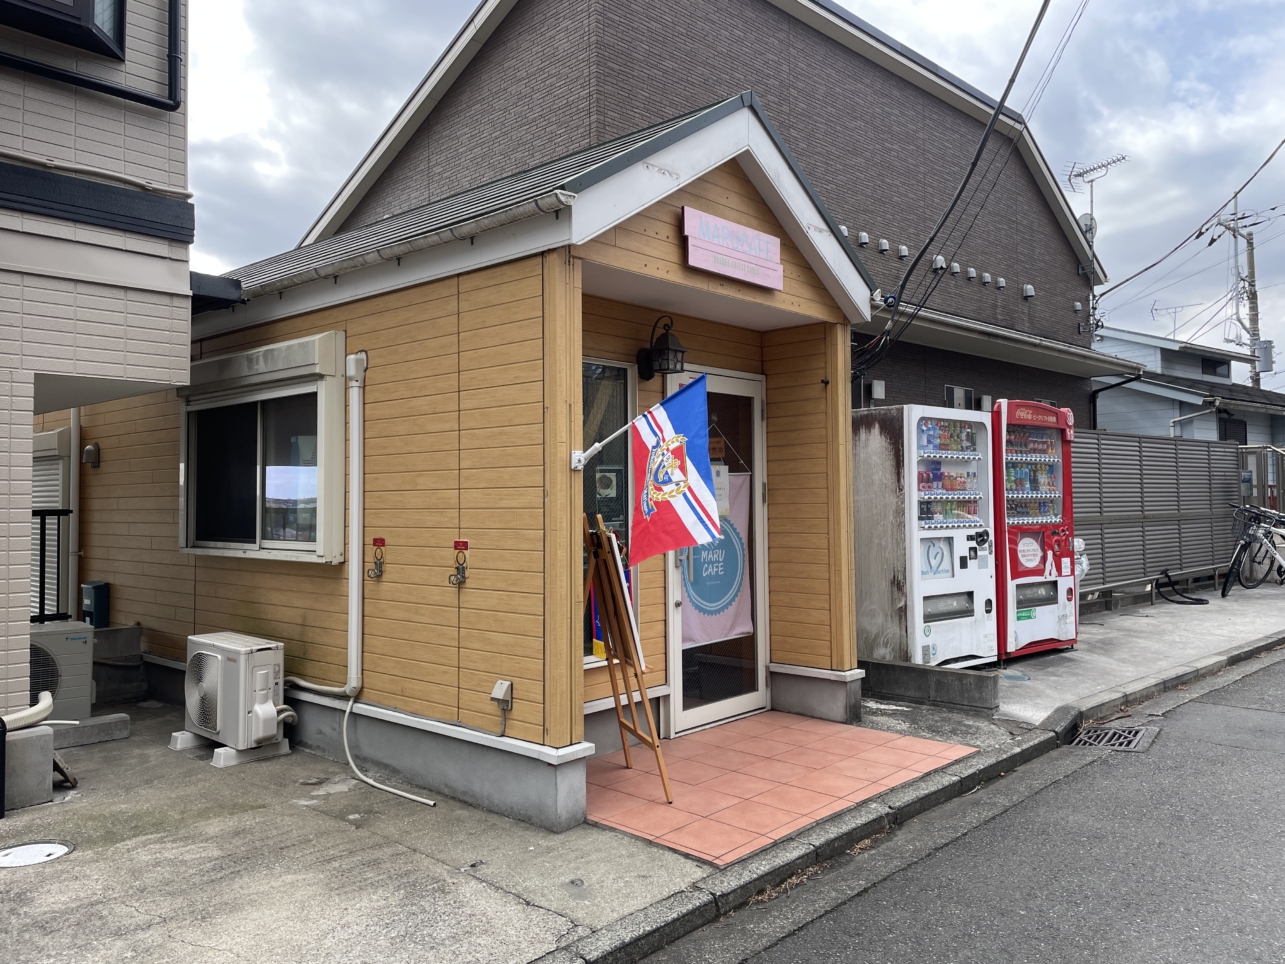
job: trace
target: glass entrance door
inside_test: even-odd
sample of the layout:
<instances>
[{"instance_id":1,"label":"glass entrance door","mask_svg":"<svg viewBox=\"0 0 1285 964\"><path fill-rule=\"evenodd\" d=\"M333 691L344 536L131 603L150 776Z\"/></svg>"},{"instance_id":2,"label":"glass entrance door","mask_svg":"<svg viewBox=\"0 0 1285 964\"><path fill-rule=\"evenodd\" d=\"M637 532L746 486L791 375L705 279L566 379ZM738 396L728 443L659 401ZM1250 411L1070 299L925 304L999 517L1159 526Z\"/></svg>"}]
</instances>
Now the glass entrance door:
<instances>
[{"instance_id":1,"label":"glass entrance door","mask_svg":"<svg viewBox=\"0 0 1285 964\"><path fill-rule=\"evenodd\" d=\"M681 732L767 707L766 675L765 546L763 384L760 378L707 375L710 454L723 537L715 542L669 554L667 587L670 609L668 637L673 730ZM667 377L667 393L671 394L701 372Z\"/></svg>"}]
</instances>

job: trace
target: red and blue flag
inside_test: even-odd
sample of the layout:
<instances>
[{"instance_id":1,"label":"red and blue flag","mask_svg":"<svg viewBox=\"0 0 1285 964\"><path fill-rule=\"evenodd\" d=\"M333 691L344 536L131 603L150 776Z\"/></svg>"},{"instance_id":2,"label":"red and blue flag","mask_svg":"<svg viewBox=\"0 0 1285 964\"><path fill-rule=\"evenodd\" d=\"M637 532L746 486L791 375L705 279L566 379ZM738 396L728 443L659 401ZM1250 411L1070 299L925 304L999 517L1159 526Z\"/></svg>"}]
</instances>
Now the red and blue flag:
<instances>
[{"instance_id":1,"label":"red and blue flag","mask_svg":"<svg viewBox=\"0 0 1285 964\"><path fill-rule=\"evenodd\" d=\"M673 550L713 542L722 536L709 457L706 379L703 374L634 420L631 427L635 498L629 545L629 561L632 566L651 556Z\"/></svg>"}]
</instances>

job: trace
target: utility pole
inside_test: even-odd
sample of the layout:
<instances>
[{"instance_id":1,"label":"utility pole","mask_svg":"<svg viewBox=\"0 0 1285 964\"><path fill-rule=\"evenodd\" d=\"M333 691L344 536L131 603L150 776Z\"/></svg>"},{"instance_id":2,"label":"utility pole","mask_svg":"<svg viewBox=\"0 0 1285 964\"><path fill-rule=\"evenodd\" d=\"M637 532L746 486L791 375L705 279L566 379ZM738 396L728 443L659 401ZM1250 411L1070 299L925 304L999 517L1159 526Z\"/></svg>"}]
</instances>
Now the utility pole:
<instances>
[{"instance_id":1,"label":"utility pole","mask_svg":"<svg viewBox=\"0 0 1285 964\"><path fill-rule=\"evenodd\" d=\"M1238 327L1249 335L1251 351L1255 357L1251 363L1250 382L1253 387L1261 387L1261 370L1271 370L1270 355L1266 366L1262 364L1263 360L1260 356L1260 345L1266 344L1261 341L1258 296L1256 280L1254 238L1252 231L1241 231L1238 194L1234 200L1233 216L1231 220L1223 220L1219 223L1233 238L1237 290L1235 298L1235 321ZM1242 321L1240 305L1242 281L1244 283L1249 315L1248 326ZM1242 276L1240 270L1240 242L1243 238L1246 245L1246 274Z\"/></svg>"},{"instance_id":2,"label":"utility pole","mask_svg":"<svg viewBox=\"0 0 1285 964\"><path fill-rule=\"evenodd\" d=\"M1256 284L1254 234L1248 230L1245 234L1247 265L1247 277L1246 282L1249 313L1249 333L1255 358L1252 364L1250 376L1252 387L1261 388L1259 347L1262 343L1260 336L1258 294Z\"/></svg>"}]
</instances>

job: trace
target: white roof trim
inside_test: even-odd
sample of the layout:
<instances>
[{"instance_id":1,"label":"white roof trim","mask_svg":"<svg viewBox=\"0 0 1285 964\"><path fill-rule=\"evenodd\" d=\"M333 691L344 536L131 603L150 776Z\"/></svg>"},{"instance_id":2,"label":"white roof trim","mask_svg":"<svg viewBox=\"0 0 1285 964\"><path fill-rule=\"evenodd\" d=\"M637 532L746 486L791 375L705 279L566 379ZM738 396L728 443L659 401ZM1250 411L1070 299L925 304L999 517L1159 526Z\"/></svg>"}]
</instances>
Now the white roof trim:
<instances>
[{"instance_id":1,"label":"white roof trim","mask_svg":"<svg viewBox=\"0 0 1285 964\"><path fill-rule=\"evenodd\" d=\"M426 76L300 241L300 245L314 243L334 234L442 98L518 0L483 0ZM993 107L960 86L931 71L811 0L769 0L774 6L866 58L982 122L990 117ZM1028 128L1010 116L1002 114L996 129L1011 138L1017 136L1018 149L1081 263L1087 265L1091 252L1066 197ZM1101 281L1109 280L1099 258L1096 271Z\"/></svg>"},{"instance_id":2,"label":"white roof trim","mask_svg":"<svg viewBox=\"0 0 1285 964\"><path fill-rule=\"evenodd\" d=\"M850 321L859 323L870 319L870 290L845 250L826 226L826 220L754 111L747 106L580 192L570 210L572 243L582 244L649 207L727 161L736 159L805 259Z\"/></svg>"},{"instance_id":3,"label":"white roof trim","mask_svg":"<svg viewBox=\"0 0 1285 964\"><path fill-rule=\"evenodd\" d=\"M647 208L729 160L735 158L850 322L861 323L870 320L870 290L838 239L825 227L826 219L752 107L744 107L582 190L573 204L555 212L493 227L465 240L449 241L392 259L369 264L329 277L297 283L293 287L251 298L247 303L201 314L193 322L192 338L206 338L513 260L569 244L583 244ZM816 318L777 317L758 326L768 328L815 322ZM736 304L734 297L710 295Z\"/></svg>"},{"instance_id":4,"label":"white roof trim","mask_svg":"<svg viewBox=\"0 0 1285 964\"><path fill-rule=\"evenodd\" d=\"M1103 327L1101 332L1110 337L1167 350L1173 350L1226 360L1249 364L1255 360L1255 355L1237 352L1229 350L1131 330Z\"/></svg>"},{"instance_id":5,"label":"white roof trim","mask_svg":"<svg viewBox=\"0 0 1285 964\"><path fill-rule=\"evenodd\" d=\"M1152 382L1144 379L1121 384L1119 391L1135 391L1191 404L1201 404L1206 397L1216 397L1174 386ZM1094 378L1094 381L1107 387L1120 382L1108 383L1104 378Z\"/></svg>"}]
</instances>

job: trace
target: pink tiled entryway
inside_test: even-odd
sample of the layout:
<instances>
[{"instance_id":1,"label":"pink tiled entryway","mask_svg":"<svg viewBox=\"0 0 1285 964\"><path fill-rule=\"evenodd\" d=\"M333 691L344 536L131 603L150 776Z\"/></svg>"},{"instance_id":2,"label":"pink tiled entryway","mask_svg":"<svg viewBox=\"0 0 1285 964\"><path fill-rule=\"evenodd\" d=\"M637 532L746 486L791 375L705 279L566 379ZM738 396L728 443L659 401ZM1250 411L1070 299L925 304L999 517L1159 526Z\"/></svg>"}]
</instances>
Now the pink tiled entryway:
<instances>
[{"instance_id":1,"label":"pink tiled entryway","mask_svg":"<svg viewBox=\"0 0 1285 964\"><path fill-rule=\"evenodd\" d=\"M661 743L675 798L672 805L666 804L654 754L642 747L631 748L634 769L625 768L622 750L593 759L588 762L587 817L591 822L613 827L723 866L827 816L972 753L974 748L770 711Z\"/></svg>"}]
</instances>

